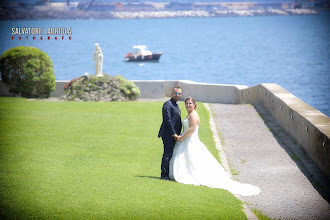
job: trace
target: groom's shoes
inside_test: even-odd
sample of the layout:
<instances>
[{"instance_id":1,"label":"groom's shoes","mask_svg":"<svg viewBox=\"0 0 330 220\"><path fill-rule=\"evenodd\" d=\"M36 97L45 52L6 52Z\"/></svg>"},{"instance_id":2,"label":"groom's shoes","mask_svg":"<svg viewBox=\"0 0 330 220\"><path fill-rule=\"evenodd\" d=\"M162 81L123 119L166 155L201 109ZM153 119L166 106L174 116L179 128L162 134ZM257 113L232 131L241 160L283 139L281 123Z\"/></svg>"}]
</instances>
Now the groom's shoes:
<instances>
[{"instance_id":1,"label":"groom's shoes","mask_svg":"<svg viewBox=\"0 0 330 220\"><path fill-rule=\"evenodd\" d=\"M165 180L169 180L171 179L167 176L163 176L159 179Z\"/></svg>"}]
</instances>

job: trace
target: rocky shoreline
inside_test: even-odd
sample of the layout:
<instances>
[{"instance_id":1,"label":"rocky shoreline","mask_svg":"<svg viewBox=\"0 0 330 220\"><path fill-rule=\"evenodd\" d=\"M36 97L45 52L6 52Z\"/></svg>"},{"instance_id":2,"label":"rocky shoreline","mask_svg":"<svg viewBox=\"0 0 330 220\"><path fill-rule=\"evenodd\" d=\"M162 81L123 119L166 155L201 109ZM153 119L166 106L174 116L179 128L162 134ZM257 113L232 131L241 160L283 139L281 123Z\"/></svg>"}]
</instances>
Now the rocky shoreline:
<instances>
[{"instance_id":1,"label":"rocky shoreline","mask_svg":"<svg viewBox=\"0 0 330 220\"><path fill-rule=\"evenodd\" d=\"M16 11L5 9L0 9L0 20L32 20L55 19L137 19L160 18L167 18L198 17L218 17L241 16L247 17L248 16L270 16L279 15L283 16L294 15L313 15L319 13L315 10L311 9L269 9L247 10L218 10L208 11L204 10L172 11L142 11L136 12L120 11L122 12L114 11L101 12L91 11L85 11L81 10L71 11L49 10L29 11L30 10L22 11Z\"/></svg>"}]
</instances>

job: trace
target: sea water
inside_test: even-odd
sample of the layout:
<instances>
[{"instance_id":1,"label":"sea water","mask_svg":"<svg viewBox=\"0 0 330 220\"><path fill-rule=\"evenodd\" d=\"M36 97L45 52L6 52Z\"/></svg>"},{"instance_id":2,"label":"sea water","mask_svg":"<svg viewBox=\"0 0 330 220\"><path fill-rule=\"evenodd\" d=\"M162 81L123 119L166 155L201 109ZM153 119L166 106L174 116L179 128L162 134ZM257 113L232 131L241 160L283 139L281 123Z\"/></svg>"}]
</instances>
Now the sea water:
<instances>
[{"instance_id":1,"label":"sea water","mask_svg":"<svg viewBox=\"0 0 330 220\"><path fill-rule=\"evenodd\" d=\"M116 19L90 20L35 20L1 21L0 49L1 53L15 46L31 46L39 48L49 55L54 65L56 80L69 80L87 73L94 74L93 53L95 49L95 43L99 43L103 53L103 72L112 75L122 75L130 80L189 80L206 83L227 84L235 84L253 86L262 83L276 83L284 88L313 107L330 116L330 13L320 13L316 15L239 17L197 18L145 19L130 19L126 20ZM147 45L152 52L164 52L158 63L125 63L125 54L132 51L132 45ZM44 29L55 28L70 29L71 33L63 36L49 35L21 35L13 35L12 28L40 28Z\"/></svg>"}]
</instances>

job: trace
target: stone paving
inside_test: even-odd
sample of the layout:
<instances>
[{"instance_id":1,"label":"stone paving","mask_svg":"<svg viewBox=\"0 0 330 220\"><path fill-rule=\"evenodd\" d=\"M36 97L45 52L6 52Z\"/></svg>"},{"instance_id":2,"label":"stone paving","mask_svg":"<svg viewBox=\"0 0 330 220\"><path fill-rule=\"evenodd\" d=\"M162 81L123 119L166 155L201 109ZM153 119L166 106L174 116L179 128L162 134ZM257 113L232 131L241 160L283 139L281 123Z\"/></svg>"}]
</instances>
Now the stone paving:
<instances>
[{"instance_id":1,"label":"stone paving","mask_svg":"<svg viewBox=\"0 0 330 220\"><path fill-rule=\"evenodd\" d=\"M262 106L217 104L209 104L222 143L222 147L230 167L239 173L232 177L243 183L248 183L260 187L262 192L258 195L239 198L244 201L250 209L256 209L271 218L282 219L330 219L330 212L329 195L330 185L329 180L295 142L292 138L287 135L273 120Z\"/></svg>"}]
</instances>

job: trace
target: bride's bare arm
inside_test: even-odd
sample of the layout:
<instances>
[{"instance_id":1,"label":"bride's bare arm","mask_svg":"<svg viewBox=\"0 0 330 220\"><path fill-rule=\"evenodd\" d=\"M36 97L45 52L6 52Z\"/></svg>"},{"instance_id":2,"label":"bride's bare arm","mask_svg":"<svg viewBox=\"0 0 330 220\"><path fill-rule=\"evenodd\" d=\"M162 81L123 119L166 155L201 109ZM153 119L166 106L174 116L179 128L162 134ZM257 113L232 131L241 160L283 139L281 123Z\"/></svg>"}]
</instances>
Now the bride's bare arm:
<instances>
[{"instance_id":1,"label":"bride's bare arm","mask_svg":"<svg viewBox=\"0 0 330 220\"><path fill-rule=\"evenodd\" d=\"M194 131L195 130L198 123L199 117L198 115L190 115L189 118L189 128L183 135L178 137L177 140L177 141L181 141L185 138L189 137Z\"/></svg>"}]
</instances>

